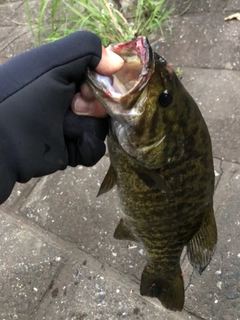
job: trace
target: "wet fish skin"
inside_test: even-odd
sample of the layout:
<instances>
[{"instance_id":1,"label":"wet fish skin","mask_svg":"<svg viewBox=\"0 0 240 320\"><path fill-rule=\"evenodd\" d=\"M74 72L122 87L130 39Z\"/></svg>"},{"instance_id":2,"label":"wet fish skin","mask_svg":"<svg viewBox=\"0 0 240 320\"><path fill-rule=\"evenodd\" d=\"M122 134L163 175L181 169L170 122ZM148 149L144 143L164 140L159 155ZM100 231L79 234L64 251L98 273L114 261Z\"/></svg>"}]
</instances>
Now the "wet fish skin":
<instances>
[{"instance_id":1,"label":"wet fish skin","mask_svg":"<svg viewBox=\"0 0 240 320\"><path fill-rule=\"evenodd\" d=\"M117 115L115 119L111 101L102 94L100 99L105 108L111 112L112 119L108 141L108 145L111 165L117 186L123 218L116 230L117 238L137 240L142 242L147 253L148 261L142 275L140 289L141 294L158 298L166 308L173 310L182 310L184 303L184 287L180 262L180 257L184 247L187 246L189 261L201 274L210 261L217 241L217 232L213 209L214 175L211 142L207 127L196 104L172 69L163 58L154 53L153 58L153 65L154 71L146 85L137 95L137 99L129 98L128 110L140 110L139 114L130 117L122 110L122 119ZM108 190L108 176L101 185L104 191ZM127 94L123 103L127 104ZM115 184L111 181L109 189ZM97 98L99 96L93 86Z\"/></svg>"}]
</instances>

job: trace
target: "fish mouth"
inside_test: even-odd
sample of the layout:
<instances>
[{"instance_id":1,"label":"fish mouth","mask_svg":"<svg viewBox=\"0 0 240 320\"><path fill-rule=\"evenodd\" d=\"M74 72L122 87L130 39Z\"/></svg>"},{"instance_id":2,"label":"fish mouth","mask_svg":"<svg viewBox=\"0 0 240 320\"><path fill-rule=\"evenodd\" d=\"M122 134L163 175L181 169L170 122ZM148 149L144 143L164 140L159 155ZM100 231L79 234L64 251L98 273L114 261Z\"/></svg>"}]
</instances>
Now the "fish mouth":
<instances>
[{"instance_id":1,"label":"fish mouth","mask_svg":"<svg viewBox=\"0 0 240 320\"><path fill-rule=\"evenodd\" d=\"M87 82L90 86L96 98L103 106L111 117L109 135L126 153L135 158L138 157L139 150L136 149L134 142L134 137L133 133L141 118L146 108L146 101L148 97L148 90L145 90L155 68L154 55L147 38L142 35L128 42L111 45L106 49L119 55L124 61L123 67L119 71L112 75L108 76L101 75L94 71L88 70L87 75Z\"/></svg>"},{"instance_id":2,"label":"fish mouth","mask_svg":"<svg viewBox=\"0 0 240 320\"><path fill-rule=\"evenodd\" d=\"M153 53L147 38L143 36L140 36L130 41L109 46L106 49L118 54L124 61L123 67L115 74L108 76L101 75L94 71L88 69L87 76L87 81L92 88L97 100L98 98L112 118L115 114L126 113L123 111L130 110L133 106L137 96L145 87L149 80L154 69L154 64Z\"/></svg>"}]
</instances>

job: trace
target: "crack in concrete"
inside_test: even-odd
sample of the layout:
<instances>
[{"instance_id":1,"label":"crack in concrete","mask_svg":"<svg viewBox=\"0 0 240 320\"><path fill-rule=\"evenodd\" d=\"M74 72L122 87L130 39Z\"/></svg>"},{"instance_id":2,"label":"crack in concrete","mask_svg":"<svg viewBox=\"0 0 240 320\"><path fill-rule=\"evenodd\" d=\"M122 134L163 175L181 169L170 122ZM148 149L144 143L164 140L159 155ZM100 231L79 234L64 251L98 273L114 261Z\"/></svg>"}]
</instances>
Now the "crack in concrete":
<instances>
[{"instance_id":1,"label":"crack in concrete","mask_svg":"<svg viewBox=\"0 0 240 320\"><path fill-rule=\"evenodd\" d=\"M225 159L214 156L213 158L219 160L220 162L220 176L215 187L215 193L220 181L223 174L223 170L222 167L223 161L226 162L233 164L235 164L240 165L240 163L238 161ZM236 169L231 176L230 178L231 180L231 178L237 171Z\"/></svg>"},{"instance_id":2,"label":"crack in concrete","mask_svg":"<svg viewBox=\"0 0 240 320\"><path fill-rule=\"evenodd\" d=\"M185 290L186 292L187 290L192 283L192 278L194 274L195 270L196 269L193 269L189 278L189 283L186 285Z\"/></svg>"},{"instance_id":3,"label":"crack in concrete","mask_svg":"<svg viewBox=\"0 0 240 320\"><path fill-rule=\"evenodd\" d=\"M231 160L223 158L217 157L218 156L213 156L213 158L219 160L223 162L223 161L226 162L233 164L235 164L240 165L240 162L236 160Z\"/></svg>"},{"instance_id":4,"label":"crack in concrete","mask_svg":"<svg viewBox=\"0 0 240 320\"><path fill-rule=\"evenodd\" d=\"M63 262L56 271L52 278L51 282L50 283L47 287L46 290L40 299L39 302L38 308L35 309L31 314L31 316L35 316L44 300L47 296L48 294L52 289L54 285L55 280L57 279L64 267L67 261L68 260L63 258Z\"/></svg>"},{"instance_id":5,"label":"crack in concrete","mask_svg":"<svg viewBox=\"0 0 240 320\"><path fill-rule=\"evenodd\" d=\"M194 11L188 12L188 9L191 7L192 3L187 7L183 11L183 13L180 13L175 15L170 18L170 20L176 19L181 17L185 17L202 16L220 14L218 15L222 14L224 17L226 12L231 12L235 10L225 10L228 5L228 1L225 6L224 4L223 7L223 8L219 10L209 11L210 10L206 8L206 10L200 12L198 11Z\"/></svg>"},{"instance_id":6,"label":"crack in concrete","mask_svg":"<svg viewBox=\"0 0 240 320\"><path fill-rule=\"evenodd\" d=\"M17 34L14 36L11 35L15 33L13 32L20 27L17 27L12 33L10 36L10 40L0 48L0 53L4 51L7 47L13 43L14 43L14 41L18 39L22 36L30 32L29 30L22 31L21 33ZM24 28L23 26L22 28Z\"/></svg>"},{"instance_id":7,"label":"crack in concrete","mask_svg":"<svg viewBox=\"0 0 240 320\"><path fill-rule=\"evenodd\" d=\"M193 316L197 319L202 320L209 320L198 315L184 307L184 309L188 314Z\"/></svg>"},{"instance_id":8,"label":"crack in concrete","mask_svg":"<svg viewBox=\"0 0 240 320\"><path fill-rule=\"evenodd\" d=\"M234 72L232 71L236 72L240 72L240 70L238 69L231 68L233 69L231 69L216 67L198 66L199 67L188 65L183 65L180 67L184 69L185 68L197 69L202 70L210 70L225 71Z\"/></svg>"},{"instance_id":9,"label":"crack in concrete","mask_svg":"<svg viewBox=\"0 0 240 320\"><path fill-rule=\"evenodd\" d=\"M28 199L30 195L38 183L40 179L41 178L37 179L35 183L28 189L29 188L24 189L22 193L21 194L11 206L11 208L15 211L21 211L22 206L23 207L26 200L27 199Z\"/></svg>"},{"instance_id":10,"label":"crack in concrete","mask_svg":"<svg viewBox=\"0 0 240 320\"><path fill-rule=\"evenodd\" d=\"M231 181L234 176L238 171L239 170L233 170L230 175L228 179L228 181Z\"/></svg>"},{"instance_id":11,"label":"crack in concrete","mask_svg":"<svg viewBox=\"0 0 240 320\"><path fill-rule=\"evenodd\" d=\"M215 157L214 158L220 161L220 172L219 179L217 181L216 185L214 189L214 193L215 193L220 182L221 178L223 174L222 164L223 160L221 158Z\"/></svg>"},{"instance_id":12,"label":"crack in concrete","mask_svg":"<svg viewBox=\"0 0 240 320\"><path fill-rule=\"evenodd\" d=\"M7 21L10 21L14 23L14 25L22 25L22 23L17 23L9 17L15 16L16 12L18 12L20 8L24 6L25 8L25 2L23 1L19 1L19 5L18 3L14 9L13 7L13 11L12 9L9 16L5 16L5 20L0 22L0 27L10 26L7 24L3 24ZM0 1L0 5L4 5L9 6L9 3L1 3ZM2 10L4 11L4 7ZM24 24L27 25L27 23Z\"/></svg>"}]
</instances>

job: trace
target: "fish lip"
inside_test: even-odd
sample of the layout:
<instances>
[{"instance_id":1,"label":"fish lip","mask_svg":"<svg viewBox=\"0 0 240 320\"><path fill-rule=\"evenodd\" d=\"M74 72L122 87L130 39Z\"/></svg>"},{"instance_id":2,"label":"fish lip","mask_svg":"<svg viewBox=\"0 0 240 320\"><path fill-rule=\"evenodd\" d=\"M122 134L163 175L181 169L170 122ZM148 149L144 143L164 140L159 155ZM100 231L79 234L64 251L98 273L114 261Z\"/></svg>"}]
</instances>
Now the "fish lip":
<instances>
[{"instance_id":1,"label":"fish lip","mask_svg":"<svg viewBox=\"0 0 240 320\"><path fill-rule=\"evenodd\" d=\"M150 67L151 69L151 64L153 60L153 54L152 49L147 38L144 36L140 36L130 41L124 43L120 43L115 45L109 45L111 46L107 47L117 54L121 56L121 52L124 48L124 50L129 49L135 49L137 54L141 61L142 65L142 71L141 75L145 75L148 74Z\"/></svg>"},{"instance_id":2,"label":"fish lip","mask_svg":"<svg viewBox=\"0 0 240 320\"><path fill-rule=\"evenodd\" d=\"M87 81L90 86L93 90L95 89L103 91L107 98L112 100L116 102L121 102L121 99L129 95L132 95L142 90L147 84L154 70L154 61L153 52L148 40L145 36L140 36L136 38L127 42L111 45L107 49L119 55L124 59L124 52L134 52L135 50L137 56L140 60L141 64L141 71L135 85L128 90L124 93L118 93L114 91L115 90L108 85L111 80L111 76L105 76L101 75L94 71L89 69L87 71Z\"/></svg>"}]
</instances>

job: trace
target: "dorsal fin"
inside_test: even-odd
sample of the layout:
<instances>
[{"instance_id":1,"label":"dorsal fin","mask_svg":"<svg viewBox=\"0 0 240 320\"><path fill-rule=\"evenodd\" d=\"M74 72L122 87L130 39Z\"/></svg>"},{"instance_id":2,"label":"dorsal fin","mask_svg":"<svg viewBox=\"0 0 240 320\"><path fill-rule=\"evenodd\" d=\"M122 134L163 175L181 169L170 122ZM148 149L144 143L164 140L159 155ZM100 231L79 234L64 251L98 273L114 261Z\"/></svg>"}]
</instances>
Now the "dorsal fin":
<instances>
[{"instance_id":1,"label":"dorsal fin","mask_svg":"<svg viewBox=\"0 0 240 320\"><path fill-rule=\"evenodd\" d=\"M116 172L111 164L102 182L98 192L97 197L98 197L103 194L111 190L116 184L117 180L117 176Z\"/></svg>"}]
</instances>

